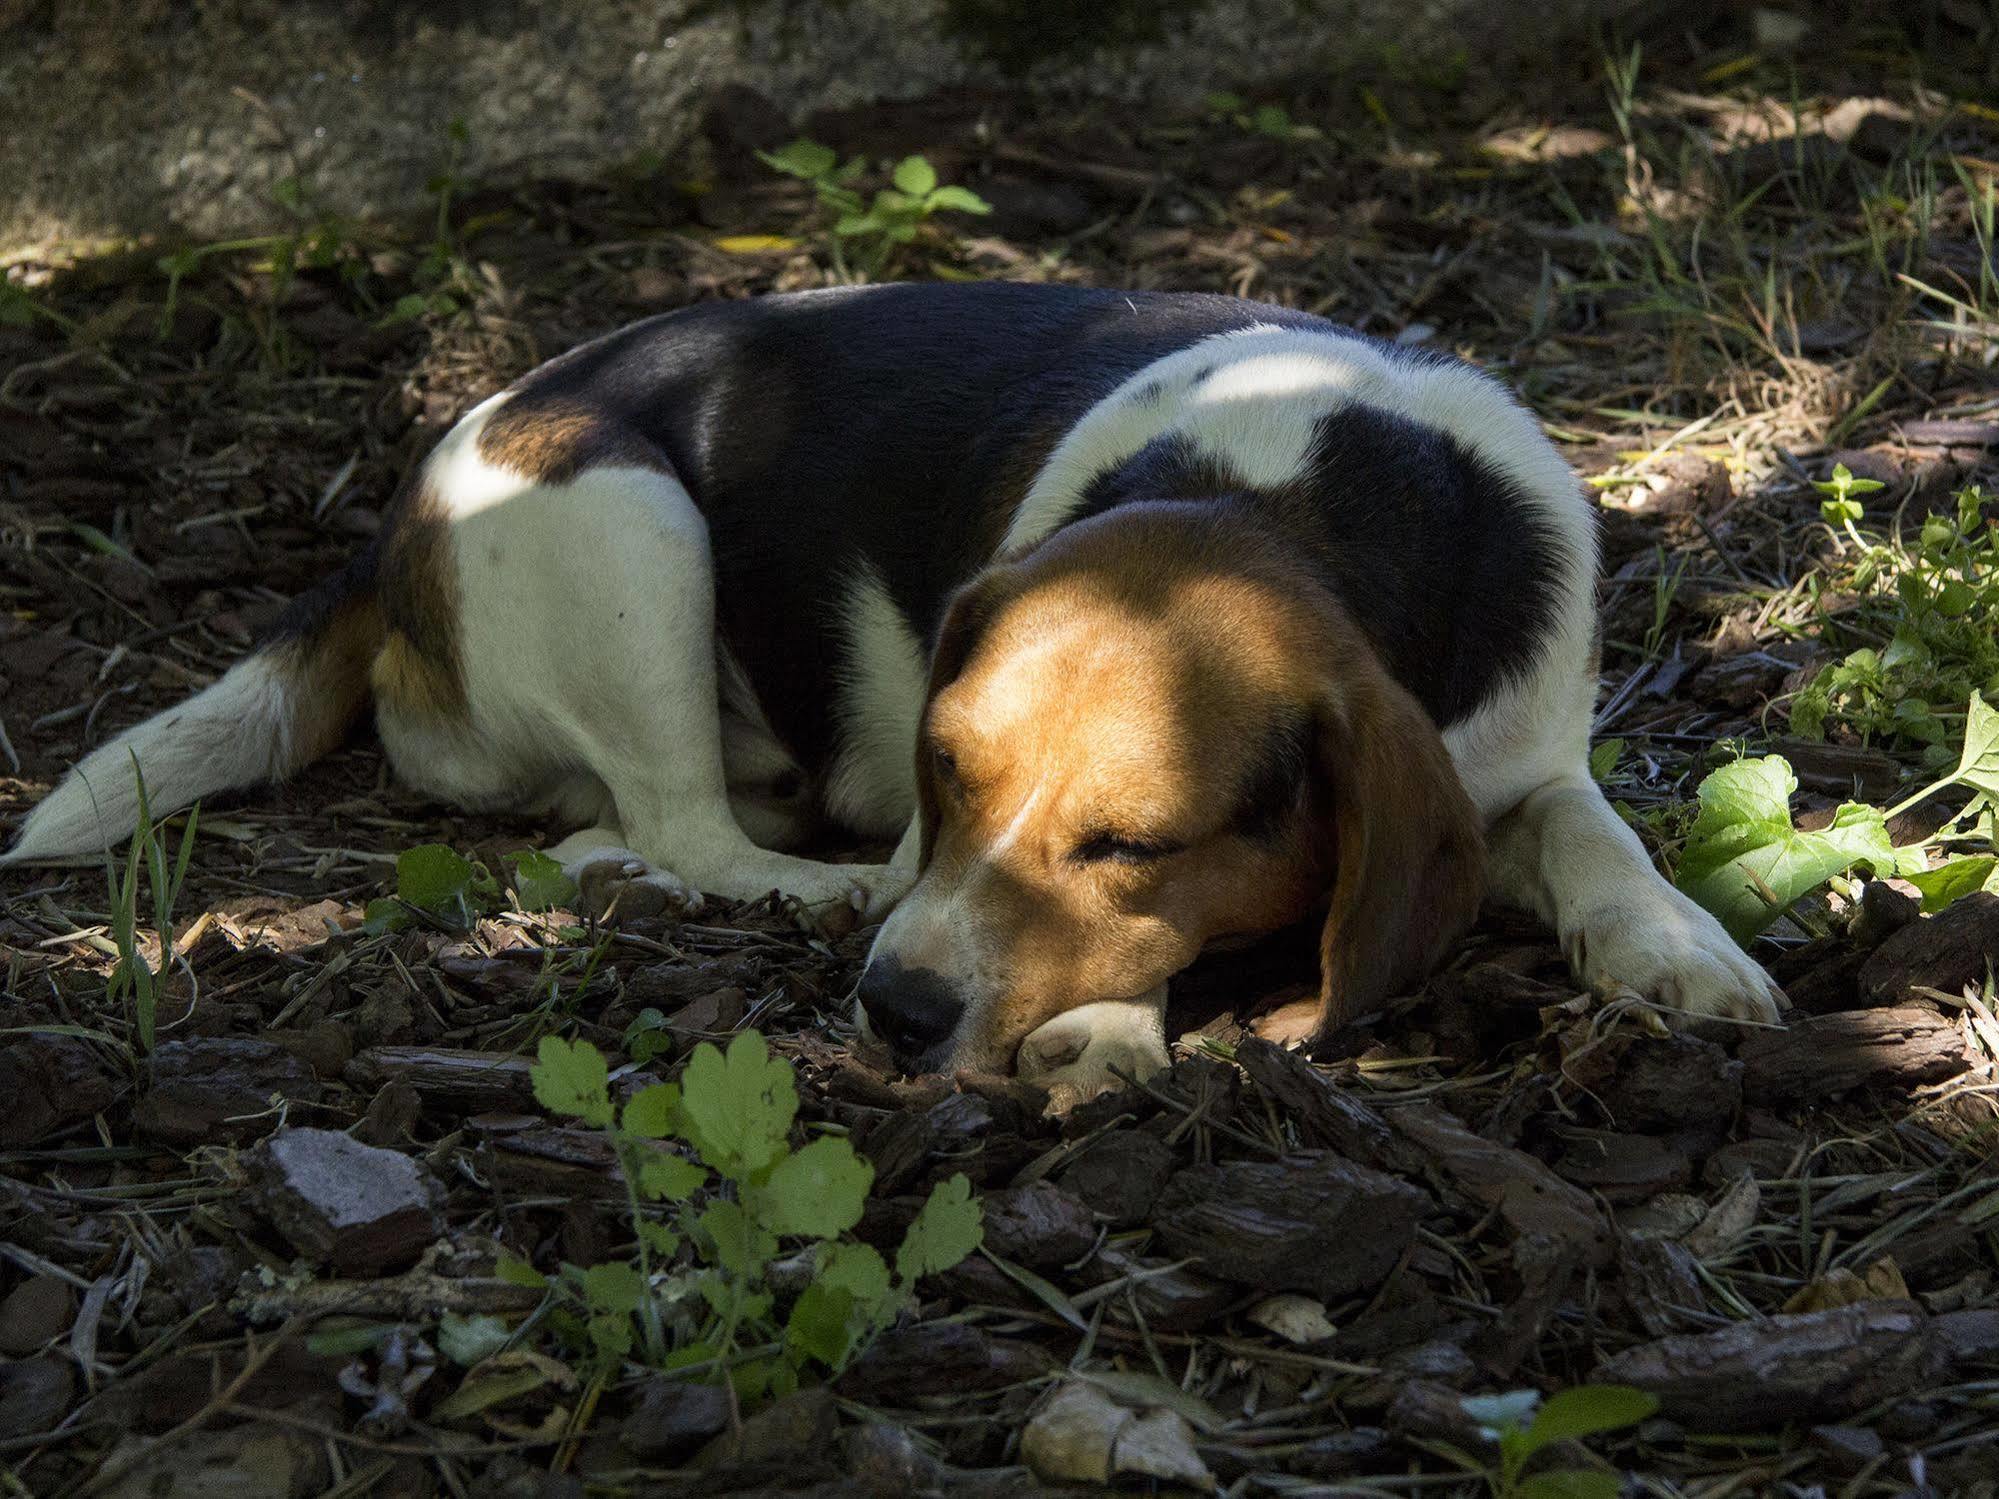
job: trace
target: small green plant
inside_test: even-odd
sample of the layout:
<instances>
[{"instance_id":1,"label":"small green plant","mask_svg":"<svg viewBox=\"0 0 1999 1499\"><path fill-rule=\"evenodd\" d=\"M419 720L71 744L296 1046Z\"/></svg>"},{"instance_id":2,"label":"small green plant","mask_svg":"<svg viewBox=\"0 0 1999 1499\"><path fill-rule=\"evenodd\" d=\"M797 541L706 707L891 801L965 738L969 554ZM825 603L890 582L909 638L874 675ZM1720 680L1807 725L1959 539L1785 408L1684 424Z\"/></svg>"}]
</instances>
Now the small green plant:
<instances>
[{"instance_id":1,"label":"small green plant","mask_svg":"<svg viewBox=\"0 0 1999 1499\"><path fill-rule=\"evenodd\" d=\"M508 905L500 881L481 864L463 857L446 845L430 844L410 848L397 857L397 895L370 901L364 915L364 929L371 934L402 930L420 921L450 929L462 929ZM509 856L516 910L535 912L566 906L578 893L558 862L538 850L524 850Z\"/></svg>"},{"instance_id":2,"label":"small green plant","mask_svg":"<svg viewBox=\"0 0 1999 1499\"><path fill-rule=\"evenodd\" d=\"M1999 520L1987 513L1993 501L1976 485L1957 493L1954 516L1928 516L1913 549L1894 539L1869 538L1859 531L1860 504L1851 497L1879 483L1853 478L1842 465L1820 489L1826 493L1821 514L1857 550L1849 586L1862 597L1856 625L1871 641L1824 668L1790 705L1791 728L1803 738L1822 739L1829 725L1840 725L1867 741L1903 742L1922 746L1926 764L1949 764L1956 707L1976 691L1999 696ZM1829 634L1853 627L1828 620Z\"/></svg>"},{"instance_id":3,"label":"small green plant","mask_svg":"<svg viewBox=\"0 0 1999 1499\"><path fill-rule=\"evenodd\" d=\"M130 995L141 1054L151 1054L156 1043L158 999L166 977L176 962L173 914L190 862L200 805L190 807L171 871L166 864L165 821L153 822L144 777L135 754L133 764L139 817L122 873L107 852L106 862L110 923L119 959L107 982L106 1000L116 1007ZM138 946L139 877L143 865L149 884L159 948L159 968L150 967Z\"/></svg>"},{"instance_id":4,"label":"small green plant","mask_svg":"<svg viewBox=\"0 0 1999 1499\"><path fill-rule=\"evenodd\" d=\"M1447 1454L1467 1470L1482 1475L1495 1499L1617 1499L1622 1486L1618 1474L1595 1469L1547 1469L1525 1476L1527 1463L1552 1445L1634 1426L1657 1412L1658 1400L1648 1393L1625 1385L1583 1385L1561 1391L1543 1401L1538 1391L1524 1390L1495 1395L1462 1397L1461 1406L1480 1426L1487 1439L1499 1443L1499 1462L1497 1468L1452 1448Z\"/></svg>"},{"instance_id":5,"label":"small green plant","mask_svg":"<svg viewBox=\"0 0 1999 1499\"><path fill-rule=\"evenodd\" d=\"M836 264L845 272L840 242L853 241L858 251L858 268L871 278L880 276L897 249L912 242L934 214L948 211L986 215L991 206L966 187L941 183L934 167L921 155L906 156L891 169L891 186L877 190L870 203L856 185L869 170L864 158L856 156L842 165L833 149L802 138L776 152L758 152L759 159L775 170L811 183L821 207L833 216L831 227Z\"/></svg>"},{"instance_id":6,"label":"small green plant","mask_svg":"<svg viewBox=\"0 0 1999 1499\"><path fill-rule=\"evenodd\" d=\"M1842 804L1827 828L1806 832L1794 828L1788 804L1798 782L1782 756L1740 759L1709 774L1698 788L1700 812L1681 852L1676 878L1680 890L1717 916L1738 940L1746 942L1798 899L1836 875L1863 864L1879 876L1905 876L1923 892L1925 909L1935 910L1979 888L1999 888L1999 858L1992 852L1994 813L1999 810L1999 713L1974 692L1967 704L1965 740L1955 769L1885 811L1855 803ZM1947 828L1923 844L1897 848L1888 832L1887 820L1950 785L1971 790L1972 800ZM1953 857L1934 869L1928 866L1929 851L1979 841L1986 849Z\"/></svg>"},{"instance_id":7,"label":"small green plant","mask_svg":"<svg viewBox=\"0 0 1999 1499\"><path fill-rule=\"evenodd\" d=\"M544 1107L604 1131L621 1165L636 1239L634 1262L615 1261L545 1277L519 1261L506 1261L501 1273L548 1290L555 1299L554 1323L584 1350L611 1366L634 1354L656 1368L729 1381L740 1398L790 1391L809 1362L838 1371L909 1302L919 1277L958 1264L982 1242L981 1213L962 1174L937 1185L907 1231L892 1267L875 1248L841 1238L858 1222L875 1173L843 1137L824 1134L793 1150L790 1141L798 1103L793 1070L753 1031L744 1031L723 1052L707 1042L695 1048L679 1083L652 1083L618 1106L611 1095L605 1058L591 1044L544 1037L530 1077ZM784 1239L808 1243L812 1277L781 1312L773 1270Z\"/></svg>"},{"instance_id":8,"label":"small green plant","mask_svg":"<svg viewBox=\"0 0 1999 1499\"><path fill-rule=\"evenodd\" d=\"M1319 138L1322 132L1315 127L1297 123L1282 106L1271 104L1252 106L1241 95L1217 90L1206 95L1205 102L1211 118L1230 121L1239 129L1280 141L1293 142Z\"/></svg>"}]
</instances>

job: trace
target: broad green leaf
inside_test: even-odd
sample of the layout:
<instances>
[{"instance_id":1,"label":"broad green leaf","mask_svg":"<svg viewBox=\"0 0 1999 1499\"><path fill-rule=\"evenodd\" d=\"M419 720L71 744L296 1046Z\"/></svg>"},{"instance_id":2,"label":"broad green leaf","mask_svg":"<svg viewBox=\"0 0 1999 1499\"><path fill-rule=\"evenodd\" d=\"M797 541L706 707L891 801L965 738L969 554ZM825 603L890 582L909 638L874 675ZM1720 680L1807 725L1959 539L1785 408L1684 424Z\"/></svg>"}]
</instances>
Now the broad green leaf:
<instances>
[{"instance_id":1,"label":"broad green leaf","mask_svg":"<svg viewBox=\"0 0 1999 1499\"><path fill-rule=\"evenodd\" d=\"M891 1296L890 1270L879 1252L866 1244L834 1242L824 1246L820 1252L817 1283L839 1287L850 1295L854 1303L872 1319L885 1307Z\"/></svg>"},{"instance_id":2,"label":"broad green leaf","mask_svg":"<svg viewBox=\"0 0 1999 1499\"><path fill-rule=\"evenodd\" d=\"M928 194L925 207L933 211L957 211L980 215L989 214L992 210L988 202L967 188L956 185L945 185Z\"/></svg>"},{"instance_id":3,"label":"broad green leaf","mask_svg":"<svg viewBox=\"0 0 1999 1499\"><path fill-rule=\"evenodd\" d=\"M1678 872L1678 888L1719 918L1737 940L1746 942L1793 902L1833 876L1861 863L1885 872L1897 869L1898 859L1879 810L1852 803L1842 806L1827 829L1800 833L1792 824L1788 802L1797 785L1788 763L1779 756L1737 761L1710 774L1699 786L1701 812L1687 840Z\"/></svg>"},{"instance_id":4,"label":"broad green leaf","mask_svg":"<svg viewBox=\"0 0 1999 1499\"><path fill-rule=\"evenodd\" d=\"M1534 1451L1554 1442L1577 1439L1601 1432L1633 1426L1655 1414L1660 1402L1648 1392L1621 1385L1583 1385L1561 1391L1549 1397L1540 1407L1526 1433Z\"/></svg>"},{"instance_id":5,"label":"broad green leaf","mask_svg":"<svg viewBox=\"0 0 1999 1499\"><path fill-rule=\"evenodd\" d=\"M757 152L759 159L775 170L807 180L823 177L834 169L838 155L830 148L810 140L799 139L775 152Z\"/></svg>"},{"instance_id":6,"label":"broad green leaf","mask_svg":"<svg viewBox=\"0 0 1999 1499\"><path fill-rule=\"evenodd\" d=\"M368 935L374 936L405 929L412 921L407 907L399 900L392 898L376 898L369 901L364 910L363 931Z\"/></svg>"},{"instance_id":7,"label":"broad green leaf","mask_svg":"<svg viewBox=\"0 0 1999 1499\"><path fill-rule=\"evenodd\" d=\"M529 1072L536 1101L555 1113L576 1117L593 1126L609 1127L614 1119L608 1091L608 1070L602 1054L588 1042L571 1042L555 1036L546 1036L539 1043L536 1062Z\"/></svg>"},{"instance_id":8,"label":"broad green leaf","mask_svg":"<svg viewBox=\"0 0 1999 1499\"><path fill-rule=\"evenodd\" d=\"M1619 1499L1622 1487L1617 1473L1589 1470L1557 1470L1532 1475L1520 1482L1514 1492L1518 1499Z\"/></svg>"},{"instance_id":9,"label":"broad green leaf","mask_svg":"<svg viewBox=\"0 0 1999 1499\"><path fill-rule=\"evenodd\" d=\"M629 1353L633 1345L631 1314L618 1312L601 1312L591 1316L587 1323L588 1336L595 1348L607 1357L621 1359Z\"/></svg>"},{"instance_id":10,"label":"broad green leaf","mask_svg":"<svg viewBox=\"0 0 1999 1499\"><path fill-rule=\"evenodd\" d=\"M663 1257L670 1257L677 1253L682 1241L680 1235L663 1223L650 1219L641 1218L634 1225L636 1234L652 1252Z\"/></svg>"},{"instance_id":11,"label":"broad green leaf","mask_svg":"<svg viewBox=\"0 0 1999 1499\"><path fill-rule=\"evenodd\" d=\"M1958 766L1952 775L1951 780L1983 793L1989 798L1999 802L1999 710L1991 707L1978 692L1972 692L1967 705L1965 739Z\"/></svg>"},{"instance_id":12,"label":"broad green leaf","mask_svg":"<svg viewBox=\"0 0 1999 1499\"><path fill-rule=\"evenodd\" d=\"M709 1182L708 1172L693 1162L664 1150L644 1152L638 1159L636 1186L641 1196L650 1201L685 1201Z\"/></svg>"},{"instance_id":13,"label":"broad green leaf","mask_svg":"<svg viewBox=\"0 0 1999 1499\"><path fill-rule=\"evenodd\" d=\"M443 844L427 844L407 849L397 859L397 895L402 901L451 922L465 924L473 920L478 873L474 865Z\"/></svg>"},{"instance_id":14,"label":"broad green leaf","mask_svg":"<svg viewBox=\"0 0 1999 1499\"><path fill-rule=\"evenodd\" d=\"M556 860L539 851L527 850L513 856L514 888L521 911L537 912L567 906L577 894L577 889Z\"/></svg>"},{"instance_id":15,"label":"broad green leaf","mask_svg":"<svg viewBox=\"0 0 1999 1499\"><path fill-rule=\"evenodd\" d=\"M799 1150L780 1159L760 1185L750 1190L751 1203L759 1221L777 1234L832 1238L858 1223L874 1173L873 1167L858 1157L848 1140L831 1136L815 1139Z\"/></svg>"},{"instance_id":16,"label":"broad green leaf","mask_svg":"<svg viewBox=\"0 0 1999 1499\"><path fill-rule=\"evenodd\" d=\"M500 1317L484 1313L465 1315L446 1310L440 1318L437 1336L438 1347L452 1362L469 1367L501 1351L511 1337L511 1329Z\"/></svg>"},{"instance_id":17,"label":"broad green leaf","mask_svg":"<svg viewBox=\"0 0 1999 1499\"><path fill-rule=\"evenodd\" d=\"M776 1252L776 1238L759 1227L739 1204L728 1200L710 1202L699 1217L699 1225L715 1246L715 1262L725 1271L737 1277L746 1277L758 1274Z\"/></svg>"},{"instance_id":18,"label":"broad green leaf","mask_svg":"<svg viewBox=\"0 0 1999 1499\"><path fill-rule=\"evenodd\" d=\"M581 1274L583 1294L594 1313L628 1315L638 1309L646 1293L645 1282L630 1263L623 1261L609 1261L583 1270Z\"/></svg>"},{"instance_id":19,"label":"broad green leaf","mask_svg":"<svg viewBox=\"0 0 1999 1499\"><path fill-rule=\"evenodd\" d=\"M851 1321L856 1299L845 1289L818 1280L806 1287L794 1304L786 1325L785 1342L831 1369L842 1364L854 1340Z\"/></svg>"},{"instance_id":20,"label":"broad green leaf","mask_svg":"<svg viewBox=\"0 0 1999 1499\"><path fill-rule=\"evenodd\" d=\"M547 1285L547 1277L537 1270L528 1261L503 1250L498 1256L495 1269L495 1277L506 1283L530 1288L541 1289Z\"/></svg>"},{"instance_id":21,"label":"broad green leaf","mask_svg":"<svg viewBox=\"0 0 1999 1499\"><path fill-rule=\"evenodd\" d=\"M891 177L896 190L915 198L922 198L938 186L937 173L927 159L919 155L913 155L905 158L897 164Z\"/></svg>"},{"instance_id":22,"label":"broad green leaf","mask_svg":"<svg viewBox=\"0 0 1999 1499\"><path fill-rule=\"evenodd\" d=\"M1625 748L1625 741L1621 739L1609 739L1595 746L1589 755L1589 767L1592 778L1601 783L1613 772Z\"/></svg>"},{"instance_id":23,"label":"broad green leaf","mask_svg":"<svg viewBox=\"0 0 1999 1499\"><path fill-rule=\"evenodd\" d=\"M971 1197L970 1183L963 1174L956 1174L935 1186L908 1230L895 1258L897 1275L904 1283L913 1283L918 1277L954 1267L980 1246L983 1236L982 1205Z\"/></svg>"},{"instance_id":24,"label":"broad green leaf","mask_svg":"<svg viewBox=\"0 0 1999 1499\"><path fill-rule=\"evenodd\" d=\"M674 1084L663 1083L651 1085L641 1090L625 1104L621 1126L627 1133L651 1140L663 1139L674 1132L679 1105L680 1089Z\"/></svg>"},{"instance_id":25,"label":"broad green leaf","mask_svg":"<svg viewBox=\"0 0 1999 1499\"><path fill-rule=\"evenodd\" d=\"M1999 871L1999 858L1992 855L1975 855L1954 859L1936 868L1908 873L1904 877L1922 893L1922 909L1930 914L1943 909L1962 896L1992 887L1995 871Z\"/></svg>"},{"instance_id":26,"label":"broad green leaf","mask_svg":"<svg viewBox=\"0 0 1999 1499\"><path fill-rule=\"evenodd\" d=\"M784 1152L787 1135L798 1105L792 1070L784 1060L770 1056L763 1036L755 1031L743 1031L732 1038L726 1055L707 1042L697 1046L682 1076L680 1113L684 1134L706 1163L739 1182L768 1166Z\"/></svg>"}]
</instances>

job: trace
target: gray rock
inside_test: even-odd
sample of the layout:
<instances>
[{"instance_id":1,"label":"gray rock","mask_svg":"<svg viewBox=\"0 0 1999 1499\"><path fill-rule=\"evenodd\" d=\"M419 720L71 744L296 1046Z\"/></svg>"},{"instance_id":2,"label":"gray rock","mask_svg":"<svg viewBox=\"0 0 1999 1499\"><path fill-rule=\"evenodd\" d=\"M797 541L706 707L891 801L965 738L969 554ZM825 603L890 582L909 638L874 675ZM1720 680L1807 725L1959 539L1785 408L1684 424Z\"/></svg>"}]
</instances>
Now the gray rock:
<instances>
[{"instance_id":1,"label":"gray rock","mask_svg":"<svg viewBox=\"0 0 1999 1499\"><path fill-rule=\"evenodd\" d=\"M301 1255L346 1274L375 1274L410 1265L442 1230L443 1189L417 1160L396 1152L367 1145L336 1131L290 1128L272 1137L247 1157L265 1215Z\"/></svg>"}]
</instances>

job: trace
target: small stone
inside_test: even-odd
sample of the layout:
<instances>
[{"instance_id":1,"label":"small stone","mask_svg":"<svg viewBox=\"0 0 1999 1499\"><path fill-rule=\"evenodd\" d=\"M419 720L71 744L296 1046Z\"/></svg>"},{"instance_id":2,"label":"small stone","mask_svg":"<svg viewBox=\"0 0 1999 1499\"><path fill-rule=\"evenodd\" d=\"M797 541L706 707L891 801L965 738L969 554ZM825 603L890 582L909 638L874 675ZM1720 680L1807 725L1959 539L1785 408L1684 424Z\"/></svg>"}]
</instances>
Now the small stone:
<instances>
[{"instance_id":1,"label":"small stone","mask_svg":"<svg viewBox=\"0 0 1999 1499\"><path fill-rule=\"evenodd\" d=\"M346 1274L375 1274L409 1265L442 1230L442 1190L430 1173L412 1157L361 1143L335 1130L289 1129L270 1139L247 1159L260 1188L264 1213L301 1255Z\"/></svg>"},{"instance_id":2,"label":"small stone","mask_svg":"<svg viewBox=\"0 0 1999 1499\"><path fill-rule=\"evenodd\" d=\"M75 1313L75 1294L68 1282L51 1273L28 1277L0 1302L0 1353L17 1357L36 1353L70 1329Z\"/></svg>"},{"instance_id":3,"label":"small stone","mask_svg":"<svg viewBox=\"0 0 1999 1499\"><path fill-rule=\"evenodd\" d=\"M623 1447L642 1460L676 1462L722 1431L728 1425L729 1405L727 1394L720 1386L661 1377L653 1379L644 1387L636 1407L619 1428L618 1438Z\"/></svg>"}]
</instances>

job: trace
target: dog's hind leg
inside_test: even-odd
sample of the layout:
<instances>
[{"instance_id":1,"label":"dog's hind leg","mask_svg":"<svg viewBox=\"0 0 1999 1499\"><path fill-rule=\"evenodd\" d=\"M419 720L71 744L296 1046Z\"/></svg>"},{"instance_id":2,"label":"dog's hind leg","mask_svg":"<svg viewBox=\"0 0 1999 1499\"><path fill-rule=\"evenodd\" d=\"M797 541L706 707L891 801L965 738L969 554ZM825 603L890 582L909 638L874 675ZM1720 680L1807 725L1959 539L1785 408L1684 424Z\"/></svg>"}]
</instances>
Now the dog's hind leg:
<instances>
[{"instance_id":1,"label":"dog's hind leg","mask_svg":"<svg viewBox=\"0 0 1999 1499\"><path fill-rule=\"evenodd\" d=\"M556 483L523 478L480 451L476 416L447 438L426 478L450 525L464 709L449 726L398 712L393 694L382 694L382 733L399 768L418 783L491 804L495 787L520 786L519 801L532 800L532 788L584 772L603 784L613 809L592 832L623 866L634 856L687 887L738 900L778 891L813 909L847 903L868 917L886 910L908 881L885 866L834 865L779 854L753 843L730 811L718 693L714 585L705 523L689 494L662 463L592 467ZM570 840L571 860L586 852Z\"/></svg>"}]
</instances>

